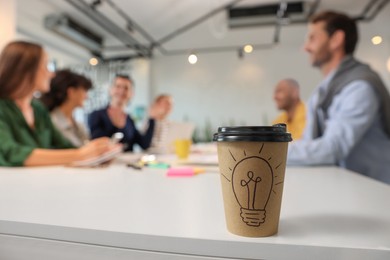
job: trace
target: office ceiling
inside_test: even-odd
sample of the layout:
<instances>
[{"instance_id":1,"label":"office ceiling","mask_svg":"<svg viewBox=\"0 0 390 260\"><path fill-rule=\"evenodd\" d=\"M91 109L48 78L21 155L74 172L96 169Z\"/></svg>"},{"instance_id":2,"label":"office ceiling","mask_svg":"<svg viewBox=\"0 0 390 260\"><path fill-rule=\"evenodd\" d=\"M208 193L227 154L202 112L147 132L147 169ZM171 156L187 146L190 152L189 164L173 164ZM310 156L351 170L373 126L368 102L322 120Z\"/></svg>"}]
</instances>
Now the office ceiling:
<instances>
[{"instance_id":1,"label":"office ceiling","mask_svg":"<svg viewBox=\"0 0 390 260\"><path fill-rule=\"evenodd\" d=\"M288 15L286 5L280 5L284 2L291 6L292 1L260 0L160 0L156 1L148 0L142 1L132 0L17 0L17 32L47 43L58 48L78 48L79 45L75 45L67 39L45 28L44 19L49 15L57 15L64 14L103 39L103 44L101 50L92 52L105 59L124 59L136 56L148 56L153 53L167 55L185 53L194 50L199 51L216 51L239 47L249 43L259 48L269 46L280 40L280 36L287 27L292 27L300 21L292 22L288 25L282 25L275 14L275 22L262 25L236 28L229 28L227 7L246 8L256 6L273 4L278 6L282 14ZM375 17L390 0L303 0L309 7L307 12L329 9L344 11L353 17L365 16L364 19Z\"/></svg>"}]
</instances>

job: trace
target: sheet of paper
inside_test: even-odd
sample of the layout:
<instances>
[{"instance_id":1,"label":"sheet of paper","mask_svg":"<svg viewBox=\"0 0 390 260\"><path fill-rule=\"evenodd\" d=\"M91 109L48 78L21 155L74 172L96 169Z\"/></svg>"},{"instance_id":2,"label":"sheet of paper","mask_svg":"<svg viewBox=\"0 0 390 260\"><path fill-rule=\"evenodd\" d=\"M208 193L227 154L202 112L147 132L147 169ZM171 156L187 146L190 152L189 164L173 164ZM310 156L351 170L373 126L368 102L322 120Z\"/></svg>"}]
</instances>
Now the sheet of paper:
<instances>
[{"instance_id":1,"label":"sheet of paper","mask_svg":"<svg viewBox=\"0 0 390 260\"><path fill-rule=\"evenodd\" d=\"M76 161L70 164L69 166L76 167L94 167L109 161L115 158L118 154L122 153L122 147L118 147L105 153L97 157L92 158L84 160Z\"/></svg>"}]
</instances>

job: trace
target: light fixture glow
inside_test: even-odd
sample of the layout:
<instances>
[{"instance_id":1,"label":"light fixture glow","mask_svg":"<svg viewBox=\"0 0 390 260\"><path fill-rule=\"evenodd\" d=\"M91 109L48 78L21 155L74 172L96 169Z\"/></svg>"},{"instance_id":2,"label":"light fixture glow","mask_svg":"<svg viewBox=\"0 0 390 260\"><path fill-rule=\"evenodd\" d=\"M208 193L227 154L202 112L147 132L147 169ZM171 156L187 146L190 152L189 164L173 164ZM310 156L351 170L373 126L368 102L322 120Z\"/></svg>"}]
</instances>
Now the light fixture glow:
<instances>
[{"instance_id":1,"label":"light fixture glow","mask_svg":"<svg viewBox=\"0 0 390 260\"><path fill-rule=\"evenodd\" d=\"M245 45L243 49L244 49L245 53L251 53L253 50L253 46L251 45Z\"/></svg>"},{"instance_id":2,"label":"light fixture glow","mask_svg":"<svg viewBox=\"0 0 390 260\"><path fill-rule=\"evenodd\" d=\"M198 59L196 55L195 54L191 54L190 56L189 54L188 61L190 64L196 64Z\"/></svg>"},{"instance_id":3,"label":"light fixture glow","mask_svg":"<svg viewBox=\"0 0 390 260\"><path fill-rule=\"evenodd\" d=\"M380 36L373 36L371 40L374 45L379 45L382 41L382 37Z\"/></svg>"},{"instance_id":4,"label":"light fixture glow","mask_svg":"<svg viewBox=\"0 0 390 260\"><path fill-rule=\"evenodd\" d=\"M94 66L98 65L99 62L97 58L92 58L89 60L89 64L92 66Z\"/></svg>"}]
</instances>

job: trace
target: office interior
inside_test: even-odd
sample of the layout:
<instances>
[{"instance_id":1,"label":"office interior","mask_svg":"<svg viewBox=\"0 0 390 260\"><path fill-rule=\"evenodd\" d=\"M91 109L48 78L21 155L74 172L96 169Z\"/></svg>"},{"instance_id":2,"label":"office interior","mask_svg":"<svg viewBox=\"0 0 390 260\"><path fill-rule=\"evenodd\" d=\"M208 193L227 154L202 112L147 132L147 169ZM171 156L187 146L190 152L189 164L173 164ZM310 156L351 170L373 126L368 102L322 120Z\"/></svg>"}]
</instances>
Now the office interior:
<instances>
[{"instance_id":1,"label":"office interior","mask_svg":"<svg viewBox=\"0 0 390 260\"><path fill-rule=\"evenodd\" d=\"M76 117L83 121L83 115L105 104L108 98L107 91L115 72L126 72L132 75L136 84L136 93L128 109L136 117L141 117L154 97L162 93L172 94L175 102L170 119L180 121L190 121L196 123L199 142L210 140L210 134L222 125L269 125L279 112L273 102L273 88L281 78L294 78L300 83L302 100L306 101L321 79L321 73L309 64L308 56L303 49L306 33L305 15L314 10L333 9L346 12L352 16L362 16L359 26L360 37L356 53L356 57L368 63L379 73L386 85L390 86L390 54L389 31L390 7L384 0L382 4L375 1L304 1L300 13L294 13L276 23L276 17L265 15L256 20L245 21L246 17L229 18L229 5L243 7L269 4L270 1L205 1L178 2L174 5L169 2L139 4L131 1L45 1L2 1L2 25L1 47L10 39L26 39L42 43L57 68L69 67L88 75L93 79L95 88L90 94L91 98L86 104L85 111L79 111ZM57 33L57 28L48 29L47 19L66 19L66 15L92 32L104 43L97 53L80 38ZM87 4L94 5L94 10L111 21L115 29L123 31L150 54L126 46L127 37L118 38L104 28L84 12ZM190 64L188 58L193 52L198 58L197 64ZM247 54L243 49L245 45L253 45L253 51ZM100 64L93 66L88 62L95 57ZM215 105L215 101L222 99L226 105ZM274 8L279 7L280 1L271 1ZM380 36L381 43L373 43Z\"/></svg>"},{"instance_id":2,"label":"office interior","mask_svg":"<svg viewBox=\"0 0 390 260\"><path fill-rule=\"evenodd\" d=\"M309 59L303 48L307 30L307 18L312 12L329 9L344 12L353 17L358 18L359 40L355 56L370 65L380 76L390 91L390 0L314 0L292 1L262 0L212 0L208 1L190 0L183 1L175 0L143 1L121 0L0 0L0 50L14 38L41 43L49 55L51 69L70 68L91 78L94 84L84 108L76 110L77 121L86 122L87 114L106 105L109 99L108 90L116 73L129 73L135 81L135 94L127 110L142 127L149 106L156 96L163 93L171 94L174 99L174 107L169 117L173 121L194 122L196 129L194 139L200 143L212 141L212 135L221 126L233 126L270 125L279 113L273 99L274 86L282 78L294 78L299 82L302 100L306 101L322 79L320 71L310 65ZM89 248L78 247L72 240L74 234L60 228L56 232L63 235L54 235L48 240L42 239L31 244L25 241L20 244L31 251L35 245L50 248L50 254L41 254L52 259L78 259L77 252L83 252L86 259L302 259L306 252L310 259L390 259L390 249L386 234L390 235L390 223L382 218L373 224L369 220L370 214L379 213L384 204L376 204L368 202L371 198L368 193L366 202L371 206L361 219L349 221L347 213L341 220L339 232L348 232L348 237L338 238L335 230L320 229L309 219L296 222L287 230L287 240L278 241L278 237L273 237L261 247L266 253L260 258L255 250L257 242L248 238L225 237L219 234L214 237L212 226L205 220L202 224L208 225L207 242L201 236L197 241L197 224L187 230L176 230L171 234L162 227L160 231L166 239L163 243L155 237L129 235L126 230L120 235L120 220L113 230L118 233L113 239L99 238L103 233L80 233L82 239L78 243ZM278 11L273 15L263 14L256 19L232 18L228 12L235 8L251 8L257 6L270 6ZM355 186L373 191L372 199L389 195L388 186L372 181L367 186L359 178ZM320 247L312 247L306 224L317 231L327 233L326 242ZM372 230L381 234L370 245L360 245L361 239L350 245L346 241L365 232L371 234ZM12 238L3 235L0 240L11 248L17 248L19 242L17 231ZM93 228L99 225L99 221L88 223L62 220L65 225L73 223ZM69 32L72 23L82 27L87 33ZM125 250L139 250L148 254L129 254L134 258L126 258ZM54 243L62 241L69 242L68 246L45 245L49 240ZM288 235L294 236L296 230L302 237L289 244ZM286 252L282 257L276 252L281 249L275 245L284 244ZM331 225L330 221L317 216L318 224ZM340 169L330 169L335 179L340 177ZM331 200L345 200L346 206L352 198L340 198L335 195ZM142 243L143 239L152 239L151 248ZM287 8L294 4L300 6L295 13ZM69 173L69 169L60 169L61 178L68 182L62 174ZM122 238L135 244L133 248L124 242L118 242ZM197 62L190 62L190 55L196 55ZM319 234L313 243L323 243ZM362 226L361 230L353 231L354 224ZM333 183L325 181L324 185L330 189ZM227 244L219 244L217 239L227 240ZM317 208L317 204L310 199L310 206ZM201 181L196 187L211 184ZM142 228L135 228L135 233L143 233ZM14 259L29 259L16 254ZM56 225L55 221L47 220L48 225ZM390 216L389 210L385 209L384 216ZM348 180L341 176L341 182L345 184ZM179 246L190 248L180 252ZM348 187L349 195L356 189ZM44 238L46 230L38 231ZM200 213L190 212L201 219ZM104 201L111 210L115 207ZM189 233L194 236L189 239L185 236ZM311 182L310 176L302 181ZM32 173L39 172L39 169L32 169ZM218 228L226 228L218 222ZM245 253L236 254L236 249ZM183 206L187 210L191 211L191 207ZM311 170L304 169L305 175ZM85 37L90 31L92 36ZM25 227L33 232L34 228ZM63 257L57 256L60 251ZM247 251L239 246L247 247ZM84 182L81 187L87 187Z\"/></svg>"}]
</instances>

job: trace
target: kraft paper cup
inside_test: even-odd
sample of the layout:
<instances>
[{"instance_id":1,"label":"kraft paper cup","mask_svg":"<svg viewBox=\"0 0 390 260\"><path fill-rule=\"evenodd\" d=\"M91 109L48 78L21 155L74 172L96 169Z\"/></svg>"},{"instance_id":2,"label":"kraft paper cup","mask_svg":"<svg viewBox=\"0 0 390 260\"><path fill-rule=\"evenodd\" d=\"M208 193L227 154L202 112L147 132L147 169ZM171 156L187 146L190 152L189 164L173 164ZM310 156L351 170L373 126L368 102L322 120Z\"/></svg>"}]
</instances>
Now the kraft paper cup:
<instances>
[{"instance_id":1,"label":"kraft paper cup","mask_svg":"<svg viewBox=\"0 0 390 260\"><path fill-rule=\"evenodd\" d=\"M174 141L175 148L175 152L178 158L181 159L187 159L189 155L190 151L191 144L192 144L191 140L187 139L178 139Z\"/></svg>"},{"instance_id":2,"label":"kraft paper cup","mask_svg":"<svg viewBox=\"0 0 390 260\"><path fill-rule=\"evenodd\" d=\"M277 233L278 229L285 172L288 142L292 141L291 134L286 132L286 126L282 124L271 126L249 127L220 127L214 136L213 140L217 142L218 150L218 157L224 204L226 222L228 231L234 234L249 237L259 237L270 236Z\"/></svg>"}]
</instances>

